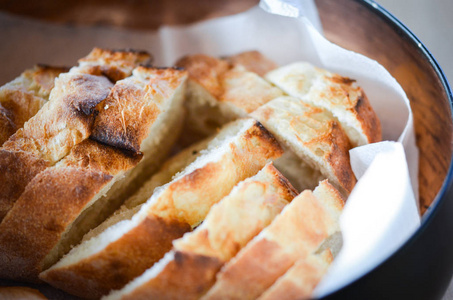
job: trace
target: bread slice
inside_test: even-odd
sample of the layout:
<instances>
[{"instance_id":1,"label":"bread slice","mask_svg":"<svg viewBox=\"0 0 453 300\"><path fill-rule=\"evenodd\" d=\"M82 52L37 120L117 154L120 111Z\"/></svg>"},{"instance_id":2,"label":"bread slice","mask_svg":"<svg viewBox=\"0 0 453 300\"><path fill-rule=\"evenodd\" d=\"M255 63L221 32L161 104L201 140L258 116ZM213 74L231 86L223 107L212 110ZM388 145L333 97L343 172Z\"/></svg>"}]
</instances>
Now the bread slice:
<instances>
[{"instance_id":1,"label":"bread slice","mask_svg":"<svg viewBox=\"0 0 453 300\"><path fill-rule=\"evenodd\" d=\"M165 253L171 249L172 241L198 225L203 221L211 206L227 195L238 182L256 173L269 161L281 155L281 149L275 139L257 122L252 119L244 119L235 122L225 127L196 160L175 176L172 181L154 191L152 196L146 203L123 214L126 219L108 228L75 248L55 265L40 275L41 279L56 287L78 296L90 298L96 298L107 293L112 289L119 289L163 257Z\"/></svg>"},{"instance_id":2,"label":"bread slice","mask_svg":"<svg viewBox=\"0 0 453 300\"><path fill-rule=\"evenodd\" d=\"M240 65L249 71L257 74L262 77L267 73L279 67L278 65L258 51L254 50L242 52L231 56L223 58L234 66Z\"/></svg>"},{"instance_id":3,"label":"bread slice","mask_svg":"<svg viewBox=\"0 0 453 300\"><path fill-rule=\"evenodd\" d=\"M13 135L5 142L0 150L0 201L0 221L1 221L33 177L47 167L51 166L68 154L73 147L90 136L97 111L96 106L108 96L113 85L106 77L87 74L89 68L81 70L77 67L73 67L68 73L62 73L55 81L55 85L50 94L48 102ZM93 66L103 64L103 69L109 70L110 65L114 71L118 69L116 65L121 63L113 59L109 60L100 59L90 64ZM132 73L132 65L126 65L130 69L128 74ZM12 166L11 161L16 161L17 166Z\"/></svg>"},{"instance_id":4,"label":"bread slice","mask_svg":"<svg viewBox=\"0 0 453 300\"><path fill-rule=\"evenodd\" d=\"M314 66L305 62L297 62L274 70L266 74L265 78L280 88L289 95L296 97L309 104L331 111L333 115L339 122L344 129L353 147L381 141L381 129L380 122L376 114L372 108L367 97L362 89L355 84L355 80L332 73Z\"/></svg>"},{"instance_id":5,"label":"bread slice","mask_svg":"<svg viewBox=\"0 0 453 300\"><path fill-rule=\"evenodd\" d=\"M186 69L189 73L186 106L188 111L185 126L187 133L183 142L188 143L195 141L215 133L220 126L239 117L244 117L266 102L283 94L280 90L274 87L256 74L245 68L247 60L243 58L241 64L230 64L225 60L199 54L184 57L175 64ZM259 65L257 59L248 65ZM231 58L233 63L241 60L240 58ZM188 135L192 139L187 139Z\"/></svg>"},{"instance_id":6,"label":"bread slice","mask_svg":"<svg viewBox=\"0 0 453 300\"><path fill-rule=\"evenodd\" d=\"M266 300L279 299L283 300L310 299L313 291L327 271L330 265L333 260L333 256L329 250L326 250L319 255L315 254L312 254L305 258L300 259L282 276L267 290L257 299L261 300Z\"/></svg>"},{"instance_id":7,"label":"bread slice","mask_svg":"<svg viewBox=\"0 0 453 300\"><path fill-rule=\"evenodd\" d=\"M186 71L170 68L157 68L140 66L133 70L133 75L117 83L109 96L99 108L99 112L94 123L91 139L138 154L143 153L143 160L131 171L123 182L129 191L134 191L139 187L158 169L169 153L171 148L178 138L181 131L185 112L183 106L187 75Z\"/></svg>"},{"instance_id":8,"label":"bread slice","mask_svg":"<svg viewBox=\"0 0 453 300\"><path fill-rule=\"evenodd\" d=\"M326 238L339 230L338 219L343 207L343 200L339 192L326 181L322 181L313 193L308 190L303 192L292 201L273 222L240 251L237 256L228 262L218 274L216 283L202 299L255 299L265 291L299 259L315 252Z\"/></svg>"},{"instance_id":9,"label":"bread slice","mask_svg":"<svg viewBox=\"0 0 453 300\"><path fill-rule=\"evenodd\" d=\"M74 245L78 243L87 231L101 222L123 203L139 180L160 163L154 159L163 157L170 149L177 137L167 137L172 130L177 135L181 124L183 88L186 76L186 72L171 69L167 70L140 67L134 70L134 75L118 82L104 102L94 126L92 139L84 141L74 146L69 154L54 166L40 173L30 183L0 226L0 254L6 259L14 253L18 253L25 244L30 249L39 245L40 253L33 255L34 259L30 259L31 254L26 251L19 257L28 263L24 266L20 266L20 274L16 275L12 272L0 275L4 277L11 276L28 280L37 279L38 273L53 264ZM64 220L53 221L56 227L49 231L45 224L53 219L52 210L24 218L22 214L53 205L61 206L66 211L59 214ZM106 145L110 140L115 141L132 140L139 148L135 151L121 152L120 148ZM3 245L14 233L16 227L22 228L22 234L26 240L22 245ZM41 189L51 189L47 192L58 196L58 198L34 196ZM74 188L91 190L92 193L77 192ZM109 138L100 143L94 139L105 136ZM18 262L11 260L7 267L17 266ZM61 178L70 176L74 177L62 183ZM116 124L118 117L122 120L123 127ZM36 226L44 231L36 232ZM35 224L30 229L26 224ZM42 186L44 180L48 187ZM94 176L92 183L88 180ZM101 179L95 180L99 174ZM3 235L10 234L2 239ZM36 236L41 237L36 241Z\"/></svg>"},{"instance_id":10,"label":"bread slice","mask_svg":"<svg viewBox=\"0 0 453 300\"><path fill-rule=\"evenodd\" d=\"M106 77L113 82L123 79L131 75L133 69L140 65L150 65L153 59L152 55L145 51L141 51L128 49L122 50L112 50L99 48L95 47L87 56L78 61L79 64L74 71L79 73L83 73L101 76L101 75Z\"/></svg>"},{"instance_id":11,"label":"bread slice","mask_svg":"<svg viewBox=\"0 0 453 300\"><path fill-rule=\"evenodd\" d=\"M233 257L251 239L272 221L275 217L297 194L289 183L272 165L268 164L256 175L241 182L232 190L230 194L212 207L203 223L192 232L186 234L181 238L173 242L174 248L160 261L121 290L112 292L106 299L199 299L214 283L215 275L222 265Z\"/></svg>"},{"instance_id":12,"label":"bread slice","mask_svg":"<svg viewBox=\"0 0 453 300\"><path fill-rule=\"evenodd\" d=\"M55 67L43 65L36 65L34 68L26 70L18 77L0 88L0 146L13 134L20 128L22 128L25 122L37 113L40 108L48 101L50 92L54 86L54 80L61 73L67 72L70 69L62 67Z\"/></svg>"},{"instance_id":13,"label":"bread slice","mask_svg":"<svg viewBox=\"0 0 453 300\"><path fill-rule=\"evenodd\" d=\"M250 115L260 121L278 140L307 164L312 169L317 170L334 185L346 196L350 193L355 184L356 180L350 165L349 154L350 144L340 125L333 119L331 114L326 110L309 105L293 97L286 96L277 98L260 107ZM276 166L286 168L282 164ZM314 176L317 180L320 176Z\"/></svg>"},{"instance_id":14,"label":"bread slice","mask_svg":"<svg viewBox=\"0 0 453 300\"><path fill-rule=\"evenodd\" d=\"M75 146L67 156L54 166L43 170L32 179L0 225L0 278L4 278L34 282L38 281L38 274L53 264L81 238L99 218L106 217L100 207L93 204L102 199L114 182L120 179L126 171L136 165L141 158L140 156L129 156L117 149L97 143L88 139ZM104 206L108 204L116 204L103 201Z\"/></svg>"}]
</instances>

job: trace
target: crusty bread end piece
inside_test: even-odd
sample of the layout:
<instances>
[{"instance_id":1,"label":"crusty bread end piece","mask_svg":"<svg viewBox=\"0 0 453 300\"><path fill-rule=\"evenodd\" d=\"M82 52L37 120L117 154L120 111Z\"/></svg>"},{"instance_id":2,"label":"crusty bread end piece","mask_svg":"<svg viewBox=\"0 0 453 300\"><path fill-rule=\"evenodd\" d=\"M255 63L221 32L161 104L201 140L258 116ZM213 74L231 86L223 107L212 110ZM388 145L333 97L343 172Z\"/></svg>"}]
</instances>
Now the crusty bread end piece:
<instances>
[{"instance_id":1,"label":"crusty bread end piece","mask_svg":"<svg viewBox=\"0 0 453 300\"><path fill-rule=\"evenodd\" d=\"M265 78L280 88L288 94L298 98L309 104L331 111L333 115L339 122L344 129L353 147L381 141L381 129L380 122L369 101L363 89L358 86L353 79L341 76L316 67L306 62L298 62L285 66L281 67L266 74Z\"/></svg>"},{"instance_id":2,"label":"crusty bread end piece","mask_svg":"<svg viewBox=\"0 0 453 300\"><path fill-rule=\"evenodd\" d=\"M181 238L173 242L174 247L171 253L120 291L113 292L105 299L135 299L140 298L173 299L199 299L214 283L216 273L222 265L234 256L252 238L271 222L278 213L297 195L289 182L269 163L256 175L241 182L232 190L230 194L212 207L203 223L192 232L186 234Z\"/></svg>"},{"instance_id":3,"label":"crusty bread end piece","mask_svg":"<svg viewBox=\"0 0 453 300\"><path fill-rule=\"evenodd\" d=\"M255 299L267 289L300 258L315 252L326 238L339 230L338 217L342 210L343 200L338 191L334 192L335 188L325 181L320 184L316 193L307 190L298 195L282 212L275 220L239 252L237 256L224 266L217 276L217 282L202 299Z\"/></svg>"}]
</instances>

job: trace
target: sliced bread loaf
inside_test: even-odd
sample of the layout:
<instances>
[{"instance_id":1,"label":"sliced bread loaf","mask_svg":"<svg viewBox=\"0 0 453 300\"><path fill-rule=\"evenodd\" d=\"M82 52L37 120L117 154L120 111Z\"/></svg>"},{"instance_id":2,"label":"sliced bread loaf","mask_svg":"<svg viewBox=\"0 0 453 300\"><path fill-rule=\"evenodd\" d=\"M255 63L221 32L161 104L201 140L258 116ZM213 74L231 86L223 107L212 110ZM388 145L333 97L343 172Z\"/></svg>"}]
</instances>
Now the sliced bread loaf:
<instances>
[{"instance_id":1,"label":"sliced bread loaf","mask_svg":"<svg viewBox=\"0 0 453 300\"><path fill-rule=\"evenodd\" d=\"M181 238L173 242L173 249L161 260L139 277L134 280L120 291L112 292L106 299L198 299L211 287L215 280L215 275L223 264L232 258L251 239L269 224L275 217L297 194L289 183L272 165L268 164L258 174L239 183L228 196L212 207L203 223L192 232L186 234Z\"/></svg>"},{"instance_id":2,"label":"sliced bread loaf","mask_svg":"<svg viewBox=\"0 0 453 300\"><path fill-rule=\"evenodd\" d=\"M326 238L339 230L338 219L343 207L343 200L339 192L326 181L322 181L313 193L307 190L298 195L290 204L285 207L281 214L276 217L273 222L249 243L232 259L224 266L218 274L216 283L202 299L255 299L265 291L299 259L315 252Z\"/></svg>"},{"instance_id":3,"label":"sliced bread loaf","mask_svg":"<svg viewBox=\"0 0 453 300\"><path fill-rule=\"evenodd\" d=\"M201 223L211 207L229 193L235 184L259 171L267 162L281 155L281 149L275 139L257 122L252 119L243 119L228 125L219 132L218 136L209 142L207 147L197 159L174 177L172 181L155 190L151 198L144 204L133 208L121 214L125 219L104 230L78 246L55 265L41 274L40 278L54 286L81 297L96 298L107 293L112 289L119 289L163 257L165 253L171 249L172 241Z\"/></svg>"},{"instance_id":4,"label":"sliced bread loaf","mask_svg":"<svg viewBox=\"0 0 453 300\"><path fill-rule=\"evenodd\" d=\"M73 67L69 72L60 74L55 81L55 85L50 94L48 102L13 135L5 142L0 150L0 188L3 192L0 196L0 222L24 190L29 181L37 174L46 168L53 165L69 153L74 146L91 136L94 121L97 111L96 106L108 96L113 85L105 76L90 75L88 69L81 70L77 67ZM117 65L123 63L117 61L113 59L107 60L99 59L92 62L92 66L103 65L104 70L117 69ZM133 68L133 64L127 64L124 68L128 73L122 73L126 76L131 73ZM98 56L110 51L97 49ZM12 166L11 162L16 162ZM121 60L122 56L117 57Z\"/></svg>"}]
</instances>

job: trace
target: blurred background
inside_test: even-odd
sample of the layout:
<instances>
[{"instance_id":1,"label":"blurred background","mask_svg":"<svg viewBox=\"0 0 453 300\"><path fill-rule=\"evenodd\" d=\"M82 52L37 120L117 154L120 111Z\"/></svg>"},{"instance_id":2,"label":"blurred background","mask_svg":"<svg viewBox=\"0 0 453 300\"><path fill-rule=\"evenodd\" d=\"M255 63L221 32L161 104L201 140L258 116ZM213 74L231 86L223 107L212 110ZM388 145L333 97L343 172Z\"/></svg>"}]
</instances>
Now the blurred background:
<instances>
[{"instance_id":1,"label":"blurred background","mask_svg":"<svg viewBox=\"0 0 453 300\"><path fill-rule=\"evenodd\" d=\"M395 16L413 32L429 50L433 55L445 73L451 85L453 78L453 20L452 16L453 10L453 0L377 0L377 2Z\"/></svg>"}]
</instances>

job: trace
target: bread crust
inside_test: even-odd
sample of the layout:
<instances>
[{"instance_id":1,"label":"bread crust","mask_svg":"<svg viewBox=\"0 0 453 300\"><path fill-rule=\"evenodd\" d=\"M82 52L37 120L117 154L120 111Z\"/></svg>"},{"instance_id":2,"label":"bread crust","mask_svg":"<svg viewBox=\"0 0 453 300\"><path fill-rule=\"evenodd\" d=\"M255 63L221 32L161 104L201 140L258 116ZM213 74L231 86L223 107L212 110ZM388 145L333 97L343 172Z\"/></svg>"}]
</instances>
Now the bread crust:
<instances>
[{"instance_id":1,"label":"bread crust","mask_svg":"<svg viewBox=\"0 0 453 300\"><path fill-rule=\"evenodd\" d=\"M141 223L123 236L118 240L110 244L99 253L81 261L76 265L56 270L50 269L44 272L40 276L41 279L52 284L53 286L64 290L74 295L85 298L97 299L106 294L111 290L121 288L131 280L142 273L146 270L146 266L150 266L160 259L164 254L171 249L171 241L182 236L186 232L192 230L188 224L155 216L150 217L145 217Z\"/></svg>"},{"instance_id":2,"label":"bread crust","mask_svg":"<svg viewBox=\"0 0 453 300\"><path fill-rule=\"evenodd\" d=\"M0 194L0 222L12 207L16 199L18 199L24 190L27 184L40 172L49 166L49 162L38 158L26 152L20 151L11 151L0 149L0 190L2 191Z\"/></svg>"},{"instance_id":3,"label":"bread crust","mask_svg":"<svg viewBox=\"0 0 453 300\"><path fill-rule=\"evenodd\" d=\"M45 257L56 243L66 227L72 215L80 212L81 204L94 196L111 177L97 172L85 172L77 168L63 167L56 172L51 168L46 169L32 180L14 206L0 224L0 260L2 267L0 271L0 278L37 282L37 276L42 270Z\"/></svg>"},{"instance_id":4,"label":"bread crust","mask_svg":"<svg viewBox=\"0 0 453 300\"><path fill-rule=\"evenodd\" d=\"M267 103L252 113L251 116L263 123L279 140L279 141L313 168L319 169L324 176L330 180L343 194L348 195L352 190L356 181L354 174L350 165L349 150L351 147L349 141L342 128L326 110L306 104L295 98L291 97L279 97Z\"/></svg>"},{"instance_id":5,"label":"bread crust","mask_svg":"<svg viewBox=\"0 0 453 300\"><path fill-rule=\"evenodd\" d=\"M108 288L118 288L142 273L160 259L170 248L173 240L201 223L206 216L211 206L227 195L236 183L254 174L265 165L268 160L273 159L281 155L282 150L276 141L264 127L254 120L237 121L250 126L238 137L224 145L225 153L211 162L207 162L201 166L176 176L174 180L157 191L129 222L136 222L132 229L128 229L129 233L110 243L106 248L75 263L69 261L63 267L61 262L39 276L45 281L62 289L80 296L87 297L105 294ZM131 245L143 251L140 255L128 256L123 257L123 266L131 271L126 278L115 269L103 270L98 272L110 272L113 276L105 277L98 274L93 268L101 262L105 263L113 257L111 253L126 253ZM168 237L165 241L157 235L143 235L136 233L145 231L148 223L156 223L159 219L166 220L159 223L166 226L160 230L162 237ZM80 280L73 285L79 287L74 291L72 286L68 287L66 281L56 279L67 277L63 273L72 274L77 273L79 276L71 275L72 281ZM157 252L151 254L149 250L158 240L160 246L153 249ZM115 275L123 280L109 282ZM86 281L90 282L90 291L85 291ZM86 274L90 274L87 281ZM98 292L94 292L95 287Z\"/></svg>"},{"instance_id":6,"label":"bread crust","mask_svg":"<svg viewBox=\"0 0 453 300\"><path fill-rule=\"evenodd\" d=\"M329 250L325 250L324 252L318 255L311 254L307 257L304 257L300 259L264 293L257 299L262 300L266 300L279 299L283 300L300 299L310 299L313 291L318 284L322 277L326 272L333 259L331 252Z\"/></svg>"},{"instance_id":7,"label":"bread crust","mask_svg":"<svg viewBox=\"0 0 453 300\"><path fill-rule=\"evenodd\" d=\"M330 203L337 200L316 198L311 191L306 190L297 196L282 212L279 216L244 248L229 263L225 265L217 276L217 282L203 299L224 299L228 298L239 299L254 299L261 295L268 288L296 262L300 257L304 257L316 251L326 238L338 230L338 220L337 215L331 213L324 202Z\"/></svg>"},{"instance_id":8,"label":"bread crust","mask_svg":"<svg viewBox=\"0 0 453 300\"><path fill-rule=\"evenodd\" d=\"M262 77L268 72L278 68L278 65L258 51L254 50L250 51L246 51L225 58L231 65L235 66L240 65L249 71L257 74Z\"/></svg>"},{"instance_id":9,"label":"bread crust","mask_svg":"<svg viewBox=\"0 0 453 300\"><path fill-rule=\"evenodd\" d=\"M155 121L161 112L162 108L160 105L164 100L172 98L178 88L183 85L187 76L187 72L171 68L160 69L149 67L139 67L134 70L134 76L117 83L109 96L102 104L99 108L99 113L95 121L93 131L91 138L98 141L109 145L138 153L141 149L142 142L149 134L150 127Z\"/></svg>"},{"instance_id":10,"label":"bread crust","mask_svg":"<svg viewBox=\"0 0 453 300\"><path fill-rule=\"evenodd\" d=\"M0 88L0 146L15 132L19 129L23 127L24 123L34 116L47 101L50 93L54 86L55 79L61 73L67 72L69 68L38 65L32 69L26 70L16 79L6 84Z\"/></svg>"},{"instance_id":11,"label":"bread crust","mask_svg":"<svg viewBox=\"0 0 453 300\"><path fill-rule=\"evenodd\" d=\"M353 79L341 76L313 66L308 63L302 62L290 64L270 72L264 77L290 95L298 98L309 104L325 108L330 111L339 121L344 128L349 138L353 147L381 141L382 137L380 122L369 101L362 88L357 85Z\"/></svg>"},{"instance_id":12,"label":"bread crust","mask_svg":"<svg viewBox=\"0 0 453 300\"><path fill-rule=\"evenodd\" d=\"M159 276L149 281L139 289L135 289L132 293L122 297L122 299L197 299L214 283L215 275L220 269L222 265L221 261L214 257L207 256L191 253L176 251L174 253L174 259L170 260L159 274Z\"/></svg>"},{"instance_id":13,"label":"bread crust","mask_svg":"<svg viewBox=\"0 0 453 300\"><path fill-rule=\"evenodd\" d=\"M46 169L35 176L29 183L0 225L0 260L5 267L0 272L0 277L17 280L38 281L38 274L50 265L55 258L49 256L59 242L63 235L86 207L90 205L93 198L112 180L113 176L134 166L141 160L140 156L129 156L116 149L98 143L90 140L86 140L75 146L71 153L57 165Z\"/></svg>"},{"instance_id":14,"label":"bread crust","mask_svg":"<svg viewBox=\"0 0 453 300\"><path fill-rule=\"evenodd\" d=\"M251 239L270 223L294 197L297 193L282 175L269 163L256 175L241 182L233 188L230 194L212 207L203 223L192 232L173 242L174 248L172 252L168 254L152 268L148 270L122 291L116 293L128 299L133 299L138 295L146 295L158 298L198 299L215 283L215 275L222 265L229 260ZM192 273L203 274L194 277ZM134 289L128 293L127 289Z\"/></svg>"},{"instance_id":15,"label":"bread crust","mask_svg":"<svg viewBox=\"0 0 453 300\"><path fill-rule=\"evenodd\" d=\"M114 83L131 75L132 70L137 66L143 64L150 64L153 58L152 55L145 51L140 51L128 49L122 50L112 50L99 48L95 47L87 56L79 60L79 64L78 71L84 73L101 76L101 75L106 77Z\"/></svg>"}]
</instances>

